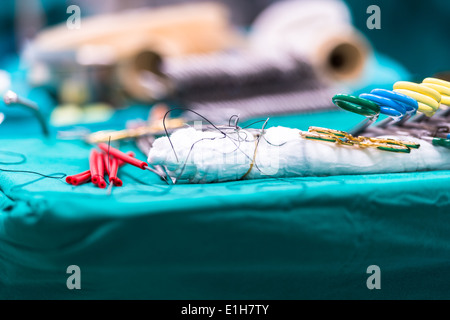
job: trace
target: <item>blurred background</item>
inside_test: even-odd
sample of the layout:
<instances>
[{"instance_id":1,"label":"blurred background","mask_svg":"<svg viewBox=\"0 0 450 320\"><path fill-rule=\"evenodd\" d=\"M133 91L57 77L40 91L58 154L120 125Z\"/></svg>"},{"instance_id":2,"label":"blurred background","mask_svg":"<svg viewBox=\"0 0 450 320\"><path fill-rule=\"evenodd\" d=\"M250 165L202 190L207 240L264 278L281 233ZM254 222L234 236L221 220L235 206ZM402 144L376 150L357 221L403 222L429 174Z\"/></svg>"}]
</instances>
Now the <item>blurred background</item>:
<instances>
[{"instance_id":1,"label":"blurred background","mask_svg":"<svg viewBox=\"0 0 450 320\"><path fill-rule=\"evenodd\" d=\"M161 103L194 109L215 121L225 121L233 114L239 114L244 120L261 116L322 111L333 108L329 98L338 91L355 93L375 87L389 88L397 80L420 80L437 74L442 78L448 78L450 50L447 34L450 29L450 2L442 0L415 1L317 0L245 0L197 1L169 0L72 0L6 0L0 13L0 91L11 89L23 96L36 102L53 127L60 128L86 123L101 124L118 127L127 125L111 119L139 117L139 113L130 113L130 106L150 106ZM25 110L10 108L0 105L0 110L13 125L30 116ZM381 29L368 29L366 22L370 15L366 9L371 5L377 5L381 11ZM68 19L76 12L66 10L71 4L80 7L80 28L70 28Z\"/></svg>"},{"instance_id":2,"label":"blurred background","mask_svg":"<svg viewBox=\"0 0 450 320\"><path fill-rule=\"evenodd\" d=\"M448 69L449 65L448 59L450 46L447 33L450 28L450 2L443 0L397 0L393 1L383 0L372 1L366 0L346 0L352 14L354 25L363 32L378 50L400 61L413 74L421 77ZM19 37L26 35L31 36L36 35L40 28L66 21L67 17L66 8L73 4L80 6L83 17L109 12L116 12L131 8L164 6L171 4L193 2L189 0L102 0L97 1L77 0L70 1L52 0L7 0L2 2L4 8L0 13L0 27L1 37L0 58L3 64L7 56L18 52L18 45ZM244 28L250 26L255 19L264 9L277 0L221 0L231 9L233 23ZM368 30L365 25L368 15L366 11L367 7L374 4L378 5L382 12L382 30ZM25 31L15 19L19 15L18 10L23 5L24 16L35 16L30 20L26 20L30 24Z\"/></svg>"}]
</instances>

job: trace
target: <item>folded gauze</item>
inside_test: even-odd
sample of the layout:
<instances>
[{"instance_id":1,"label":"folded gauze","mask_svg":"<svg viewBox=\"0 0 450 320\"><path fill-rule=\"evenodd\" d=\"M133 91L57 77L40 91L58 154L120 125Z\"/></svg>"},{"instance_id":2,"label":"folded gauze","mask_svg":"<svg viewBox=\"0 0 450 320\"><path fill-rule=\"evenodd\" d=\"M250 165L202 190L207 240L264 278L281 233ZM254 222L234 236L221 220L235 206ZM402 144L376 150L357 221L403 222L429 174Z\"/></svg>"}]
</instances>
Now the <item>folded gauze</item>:
<instances>
[{"instance_id":1,"label":"folded gauze","mask_svg":"<svg viewBox=\"0 0 450 320\"><path fill-rule=\"evenodd\" d=\"M204 131L190 127L177 130L168 137L157 138L149 152L148 160L151 165L160 165L165 167L168 174L179 181L186 181L192 183L201 183L275 177L279 178L309 176L324 176L354 174L389 173L450 169L450 149L433 145L429 142L408 136L408 141L421 144L419 149L413 149L408 153L382 151L376 148L361 148L354 146L347 146L321 141L306 139L301 136L302 130L283 127L274 127L264 130L262 135L257 135L263 131L239 129L223 131L219 129ZM387 138L405 140L405 137L383 136Z\"/></svg>"}]
</instances>

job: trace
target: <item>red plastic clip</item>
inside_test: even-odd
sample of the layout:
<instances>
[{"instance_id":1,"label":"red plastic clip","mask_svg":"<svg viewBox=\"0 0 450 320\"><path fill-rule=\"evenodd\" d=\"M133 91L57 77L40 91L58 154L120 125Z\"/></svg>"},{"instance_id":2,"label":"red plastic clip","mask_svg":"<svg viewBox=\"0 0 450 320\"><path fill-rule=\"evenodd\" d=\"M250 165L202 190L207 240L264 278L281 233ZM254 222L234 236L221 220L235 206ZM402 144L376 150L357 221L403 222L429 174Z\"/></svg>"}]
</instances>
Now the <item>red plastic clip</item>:
<instances>
[{"instance_id":1,"label":"red plastic clip","mask_svg":"<svg viewBox=\"0 0 450 320\"><path fill-rule=\"evenodd\" d=\"M99 180L98 161L97 163L98 153L95 149L93 149L90 154L89 160L91 176L91 179L94 184L98 184Z\"/></svg>"},{"instance_id":2,"label":"red plastic clip","mask_svg":"<svg viewBox=\"0 0 450 320\"><path fill-rule=\"evenodd\" d=\"M107 154L103 154L104 161L105 165L105 170L107 173L109 177L109 181L115 185L116 186L122 186L123 184L122 180L121 179L117 177L118 168L119 168L125 164L125 162L113 157L109 159L109 165L108 162L108 156ZM134 157L134 153L132 152L127 152L127 155Z\"/></svg>"},{"instance_id":3,"label":"red plastic clip","mask_svg":"<svg viewBox=\"0 0 450 320\"><path fill-rule=\"evenodd\" d=\"M104 143L101 143L97 146L105 152L108 153L116 158L134 166L135 166L143 170L145 170L148 168L148 164L145 162L137 159L112 147L111 147Z\"/></svg>"},{"instance_id":4,"label":"red plastic clip","mask_svg":"<svg viewBox=\"0 0 450 320\"><path fill-rule=\"evenodd\" d=\"M114 184L116 186L122 186L123 183L122 182L117 176L117 174L119 166L119 161L117 158L113 158L112 160L111 158L111 170L110 179Z\"/></svg>"},{"instance_id":5,"label":"red plastic clip","mask_svg":"<svg viewBox=\"0 0 450 320\"><path fill-rule=\"evenodd\" d=\"M96 154L96 158L98 171L98 187L101 188L106 188L106 183L104 179L105 170L105 166L102 154L97 152Z\"/></svg>"},{"instance_id":6,"label":"red plastic clip","mask_svg":"<svg viewBox=\"0 0 450 320\"><path fill-rule=\"evenodd\" d=\"M135 156L134 152L130 151L126 152L127 156L128 154L129 156L134 158ZM123 160L118 159L119 164L119 168L123 166L126 162L122 161Z\"/></svg>"},{"instance_id":7,"label":"red plastic clip","mask_svg":"<svg viewBox=\"0 0 450 320\"><path fill-rule=\"evenodd\" d=\"M110 153L110 159L108 164L108 155L97 151L96 149L92 149L89 158L89 163L90 169L78 174L66 177L66 182L75 186L91 181L96 184L101 188L106 188L106 182L104 178L105 173L108 174L111 185L118 186L122 186L123 184L122 180L117 177L118 168L127 163L137 166L144 169L147 167L147 163L134 158L135 156L133 152L123 153L116 149L108 147L107 145L103 144L100 148Z\"/></svg>"},{"instance_id":8,"label":"red plastic clip","mask_svg":"<svg viewBox=\"0 0 450 320\"><path fill-rule=\"evenodd\" d=\"M120 178L116 177L114 180L114 186L121 187L123 184L122 180Z\"/></svg>"},{"instance_id":9,"label":"red plastic clip","mask_svg":"<svg viewBox=\"0 0 450 320\"><path fill-rule=\"evenodd\" d=\"M108 164L108 156L105 154L100 155L102 156L104 163L104 167L106 175L108 175L109 177L110 173L109 170L111 165L110 164L109 162Z\"/></svg>"},{"instance_id":10,"label":"red plastic clip","mask_svg":"<svg viewBox=\"0 0 450 320\"><path fill-rule=\"evenodd\" d=\"M105 166L105 171L108 176L109 174L109 169L111 166L111 164L108 164L108 155L103 153L102 155L103 155ZM117 159L118 161L118 166L119 168L123 166L125 163L125 162L119 159ZM132 152L130 151L126 153L126 154L132 157L135 157L135 154ZM112 157L109 158L112 159Z\"/></svg>"},{"instance_id":11,"label":"red plastic clip","mask_svg":"<svg viewBox=\"0 0 450 320\"><path fill-rule=\"evenodd\" d=\"M85 171L81 173L74 175L65 177L67 178L65 179L68 184L73 184L74 179L76 180L78 177L86 174L89 173L90 176L90 170L86 170L88 171Z\"/></svg>"},{"instance_id":12,"label":"red plastic clip","mask_svg":"<svg viewBox=\"0 0 450 320\"><path fill-rule=\"evenodd\" d=\"M86 172L81 174L76 176L76 177L72 179L72 184L75 186L82 184L83 184L90 181L91 179L91 174L89 170Z\"/></svg>"}]
</instances>

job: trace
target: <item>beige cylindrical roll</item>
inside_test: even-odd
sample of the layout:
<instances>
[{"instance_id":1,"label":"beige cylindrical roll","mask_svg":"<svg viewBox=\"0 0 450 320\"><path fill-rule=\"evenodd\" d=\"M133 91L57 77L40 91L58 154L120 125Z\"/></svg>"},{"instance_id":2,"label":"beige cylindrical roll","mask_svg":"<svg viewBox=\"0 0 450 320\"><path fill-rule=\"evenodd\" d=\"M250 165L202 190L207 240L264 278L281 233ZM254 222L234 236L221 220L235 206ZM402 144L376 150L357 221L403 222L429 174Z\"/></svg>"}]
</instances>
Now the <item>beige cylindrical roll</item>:
<instances>
[{"instance_id":1,"label":"beige cylindrical roll","mask_svg":"<svg viewBox=\"0 0 450 320\"><path fill-rule=\"evenodd\" d=\"M83 46L107 46L113 49L117 59L128 58L145 49L155 51L155 48L160 50L159 54L166 56L175 56L187 54L202 53L225 49L230 47L239 42L238 34L230 28L229 13L224 6L217 3L198 3L196 4L187 4L157 8L145 8L85 18L81 22L81 28L77 30L69 30L65 24L45 30L38 35L34 42L35 50L39 52L48 52L76 50Z\"/></svg>"},{"instance_id":2,"label":"beige cylindrical roll","mask_svg":"<svg viewBox=\"0 0 450 320\"><path fill-rule=\"evenodd\" d=\"M106 14L82 19L80 30L69 30L65 24L42 31L33 42L30 52L33 66L45 65L47 70L56 71L50 76L57 79L45 79L41 82L53 82L58 86L70 76L71 70L77 70L77 73L90 73L97 67L108 67L111 72L109 77L102 77L107 83L105 87L117 86L129 96L142 101L151 101L167 94L170 90L170 85L159 71L159 65L161 58L179 57L187 55L209 53L240 46L243 41L239 33L232 28L227 8L221 3L201 3L185 4L156 8L144 8L111 14ZM68 74L62 74L60 70L68 70ZM86 87L89 83L85 82L79 85ZM46 84L38 81L37 85Z\"/></svg>"},{"instance_id":3,"label":"beige cylindrical roll","mask_svg":"<svg viewBox=\"0 0 450 320\"><path fill-rule=\"evenodd\" d=\"M254 23L249 39L250 47L258 51L270 54L278 54L282 52L301 56L310 62L322 78L333 81L338 80L353 80L359 77L363 69L368 56L371 50L368 42L363 35L352 26L349 10L343 2L336 0L290 0L275 3L260 14Z\"/></svg>"}]
</instances>

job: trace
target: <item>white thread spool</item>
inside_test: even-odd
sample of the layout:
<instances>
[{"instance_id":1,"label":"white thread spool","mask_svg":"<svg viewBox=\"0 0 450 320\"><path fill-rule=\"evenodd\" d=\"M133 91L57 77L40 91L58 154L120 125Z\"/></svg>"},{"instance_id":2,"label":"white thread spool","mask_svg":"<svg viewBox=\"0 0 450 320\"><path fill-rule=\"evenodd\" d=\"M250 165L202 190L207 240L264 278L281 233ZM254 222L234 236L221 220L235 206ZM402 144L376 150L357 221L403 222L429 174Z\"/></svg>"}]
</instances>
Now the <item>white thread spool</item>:
<instances>
[{"instance_id":1,"label":"white thread spool","mask_svg":"<svg viewBox=\"0 0 450 320\"><path fill-rule=\"evenodd\" d=\"M256 50L270 54L276 54L283 50L291 54L302 56L312 64L319 75L328 80L354 80L359 77L362 71L370 49L368 42L361 33L352 26L350 13L347 7L343 2L335 0L289 0L275 3L260 14L254 23L249 37L250 47Z\"/></svg>"}]
</instances>

